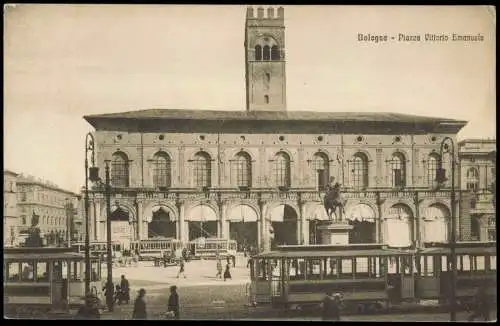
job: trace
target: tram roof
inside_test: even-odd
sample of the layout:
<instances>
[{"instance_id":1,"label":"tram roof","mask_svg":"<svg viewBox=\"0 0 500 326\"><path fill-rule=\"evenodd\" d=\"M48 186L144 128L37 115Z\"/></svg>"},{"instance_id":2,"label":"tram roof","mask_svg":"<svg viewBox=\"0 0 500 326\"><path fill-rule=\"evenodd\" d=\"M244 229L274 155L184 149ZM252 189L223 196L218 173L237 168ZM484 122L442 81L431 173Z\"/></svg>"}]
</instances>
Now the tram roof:
<instances>
[{"instance_id":1,"label":"tram roof","mask_svg":"<svg viewBox=\"0 0 500 326\"><path fill-rule=\"evenodd\" d=\"M35 260L39 261L58 260L84 260L84 255L80 253L72 252L39 252L41 253L33 252L27 252L23 253L19 252L17 253L4 253L4 261L26 261Z\"/></svg>"},{"instance_id":2,"label":"tram roof","mask_svg":"<svg viewBox=\"0 0 500 326\"><path fill-rule=\"evenodd\" d=\"M469 254L473 255L490 254L496 254L496 246L493 247L489 246L485 246L483 247L459 247L455 249L456 254ZM440 254L447 255L451 254L451 249L448 247L437 247L433 248L427 248L423 249L420 253L427 254Z\"/></svg>"},{"instance_id":3,"label":"tram roof","mask_svg":"<svg viewBox=\"0 0 500 326\"><path fill-rule=\"evenodd\" d=\"M358 257L369 256L371 257L376 256L393 256L410 255L413 253L407 250L387 249L376 249L372 250L320 250L286 251L275 251L259 254L254 257L259 258L306 258L329 257L351 257L360 256Z\"/></svg>"}]
</instances>

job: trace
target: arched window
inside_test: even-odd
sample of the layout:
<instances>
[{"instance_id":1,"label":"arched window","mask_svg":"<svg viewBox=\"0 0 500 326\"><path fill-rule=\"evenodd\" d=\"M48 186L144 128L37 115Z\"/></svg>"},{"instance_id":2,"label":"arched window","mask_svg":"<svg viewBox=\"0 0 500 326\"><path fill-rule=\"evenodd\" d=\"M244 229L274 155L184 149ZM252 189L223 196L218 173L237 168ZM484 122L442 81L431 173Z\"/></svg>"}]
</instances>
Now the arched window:
<instances>
[{"instance_id":1,"label":"arched window","mask_svg":"<svg viewBox=\"0 0 500 326\"><path fill-rule=\"evenodd\" d=\"M111 170L111 184L115 187L129 187L129 163L126 154L121 152L117 152L112 155Z\"/></svg>"},{"instance_id":2,"label":"arched window","mask_svg":"<svg viewBox=\"0 0 500 326\"><path fill-rule=\"evenodd\" d=\"M329 164L328 159L324 153L316 153L313 158L312 163L312 168L314 172L317 176L317 186L319 190L323 190L325 189L329 179Z\"/></svg>"},{"instance_id":3,"label":"arched window","mask_svg":"<svg viewBox=\"0 0 500 326\"><path fill-rule=\"evenodd\" d=\"M398 188L406 186L405 185L406 176L405 173L405 160L404 156L400 153L394 153L390 162L391 167L392 187Z\"/></svg>"},{"instance_id":4,"label":"arched window","mask_svg":"<svg viewBox=\"0 0 500 326\"><path fill-rule=\"evenodd\" d=\"M270 73L266 73L265 76L266 78L265 80L268 84L270 81L271 77Z\"/></svg>"},{"instance_id":5,"label":"arched window","mask_svg":"<svg viewBox=\"0 0 500 326\"><path fill-rule=\"evenodd\" d=\"M164 152L159 152L154 156L153 177L153 181L154 187L170 187L171 183L171 160L168 154Z\"/></svg>"},{"instance_id":6,"label":"arched window","mask_svg":"<svg viewBox=\"0 0 500 326\"><path fill-rule=\"evenodd\" d=\"M269 96L268 95L264 95L264 100L266 104L269 104Z\"/></svg>"},{"instance_id":7,"label":"arched window","mask_svg":"<svg viewBox=\"0 0 500 326\"><path fill-rule=\"evenodd\" d=\"M479 187L479 174L477 169L472 167L467 170L466 177L466 189L473 192L477 192L477 191Z\"/></svg>"},{"instance_id":8,"label":"arched window","mask_svg":"<svg viewBox=\"0 0 500 326\"><path fill-rule=\"evenodd\" d=\"M271 54L270 51L270 47L267 45L266 44L263 48L263 60L265 61L269 61L270 59Z\"/></svg>"},{"instance_id":9,"label":"arched window","mask_svg":"<svg viewBox=\"0 0 500 326\"><path fill-rule=\"evenodd\" d=\"M195 183L196 187L211 187L211 162L210 157L207 153L203 152L198 152L195 156L193 167Z\"/></svg>"},{"instance_id":10,"label":"arched window","mask_svg":"<svg viewBox=\"0 0 500 326\"><path fill-rule=\"evenodd\" d=\"M250 156L246 152L241 152L236 155L236 159L232 163L232 169L233 185L234 183L239 187L246 187L251 188L252 172L252 165Z\"/></svg>"},{"instance_id":11,"label":"arched window","mask_svg":"<svg viewBox=\"0 0 500 326\"><path fill-rule=\"evenodd\" d=\"M271 60L280 60L280 53L279 49L277 45L273 45L271 49Z\"/></svg>"},{"instance_id":12,"label":"arched window","mask_svg":"<svg viewBox=\"0 0 500 326\"><path fill-rule=\"evenodd\" d=\"M283 152L279 152L275 158L273 169L273 173L276 186L286 188L290 188L290 160L289 155Z\"/></svg>"},{"instance_id":13,"label":"arched window","mask_svg":"<svg viewBox=\"0 0 500 326\"><path fill-rule=\"evenodd\" d=\"M365 189L368 185L368 160L365 154L361 153L356 153L353 158L352 163L352 170L351 168L352 176L352 182L354 188L361 189Z\"/></svg>"},{"instance_id":14,"label":"arched window","mask_svg":"<svg viewBox=\"0 0 500 326\"><path fill-rule=\"evenodd\" d=\"M257 61L261 61L262 59L262 47L260 45L256 45L255 48L255 60Z\"/></svg>"},{"instance_id":15,"label":"arched window","mask_svg":"<svg viewBox=\"0 0 500 326\"><path fill-rule=\"evenodd\" d=\"M439 158L437 154L433 153L431 155L430 153L427 163L426 171L427 173L427 184L433 186L436 181L436 174L438 166Z\"/></svg>"}]
</instances>

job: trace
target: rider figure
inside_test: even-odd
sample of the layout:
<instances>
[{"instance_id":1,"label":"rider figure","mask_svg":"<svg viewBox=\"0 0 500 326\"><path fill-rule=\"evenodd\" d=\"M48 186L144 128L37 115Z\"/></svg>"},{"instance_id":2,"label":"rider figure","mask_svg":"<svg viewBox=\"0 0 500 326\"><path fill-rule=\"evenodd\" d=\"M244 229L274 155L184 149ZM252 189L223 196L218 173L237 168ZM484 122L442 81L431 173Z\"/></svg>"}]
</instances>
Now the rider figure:
<instances>
[{"instance_id":1,"label":"rider figure","mask_svg":"<svg viewBox=\"0 0 500 326\"><path fill-rule=\"evenodd\" d=\"M337 194L340 189L340 185L339 183L335 181L335 177L331 176L329 182L326 187L328 193L332 192L333 191L337 192Z\"/></svg>"}]
</instances>

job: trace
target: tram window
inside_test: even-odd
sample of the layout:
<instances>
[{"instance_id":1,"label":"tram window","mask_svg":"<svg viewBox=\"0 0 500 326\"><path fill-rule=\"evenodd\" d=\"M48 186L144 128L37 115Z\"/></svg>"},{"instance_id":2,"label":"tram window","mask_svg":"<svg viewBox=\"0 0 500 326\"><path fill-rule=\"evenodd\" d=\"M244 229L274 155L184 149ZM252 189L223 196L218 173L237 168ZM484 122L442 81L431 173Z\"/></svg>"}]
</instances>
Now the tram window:
<instances>
[{"instance_id":1,"label":"tram window","mask_svg":"<svg viewBox=\"0 0 500 326\"><path fill-rule=\"evenodd\" d=\"M352 262L352 258L343 258L341 261L340 276L344 278L352 278L353 274Z\"/></svg>"},{"instance_id":2,"label":"tram window","mask_svg":"<svg viewBox=\"0 0 500 326\"><path fill-rule=\"evenodd\" d=\"M305 267L306 269L305 263L305 259L293 259L291 263L290 274L290 280L301 280L305 279Z\"/></svg>"},{"instance_id":3,"label":"tram window","mask_svg":"<svg viewBox=\"0 0 500 326\"><path fill-rule=\"evenodd\" d=\"M495 270L495 272L497 268L496 267L496 257L497 256L493 255L491 256L490 257L490 270Z\"/></svg>"},{"instance_id":4,"label":"tram window","mask_svg":"<svg viewBox=\"0 0 500 326\"><path fill-rule=\"evenodd\" d=\"M91 281L99 281L101 278L100 262L98 261L92 261L91 264Z\"/></svg>"},{"instance_id":5,"label":"tram window","mask_svg":"<svg viewBox=\"0 0 500 326\"><path fill-rule=\"evenodd\" d=\"M423 271L422 275L425 276L434 276L434 260L433 262L434 256L428 255L422 257L423 265Z\"/></svg>"},{"instance_id":6,"label":"tram window","mask_svg":"<svg viewBox=\"0 0 500 326\"><path fill-rule=\"evenodd\" d=\"M307 270L308 274L307 275L307 279L316 280L322 279L321 278L321 260L315 259L311 260L307 260Z\"/></svg>"},{"instance_id":7,"label":"tram window","mask_svg":"<svg viewBox=\"0 0 500 326\"><path fill-rule=\"evenodd\" d=\"M388 257L388 264L387 268L388 274L396 274L398 273L398 269L397 258L395 257Z\"/></svg>"},{"instance_id":8,"label":"tram window","mask_svg":"<svg viewBox=\"0 0 500 326\"><path fill-rule=\"evenodd\" d=\"M6 276L6 278L10 281L19 281L20 277L20 273L19 264L20 263L14 262L10 263L7 263Z\"/></svg>"},{"instance_id":9,"label":"tram window","mask_svg":"<svg viewBox=\"0 0 500 326\"><path fill-rule=\"evenodd\" d=\"M71 263L71 271L70 280L73 281L79 281L83 279L81 279L82 271L82 266L81 262L80 262L75 261Z\"/></svg>"},{"instance_id":10,"label":"tram window","mask_svg":"<svg viewBox=\"0 0 500 326\"><path fill-rule=\"evenodd\" d=\"M271 275L279 277L281 274L281 260L274 260L271 265Z\"/></svg>"},{"instance_id":11,"label":"tram window","mask_svg":"<svg viewBox=\"0 0 500 326\"><path fill-rule=\"evenodd\" d=\"M379 278L382 276L380 272L381 269L380 264L381 266L381 261L380 257L370 257L368 263L369 261L368 268L368 277L375 278Z\"/></svg>"},{"instance_id":12,"label":"tram window","mask_svg":"<svg viewBox=\"0 0 500 326\"><path fill-rule=\"evenodd\" d=\"M355 260L356 264L355 265L355 273L356 277L369 277L369 266L368 257L356 257Z\"/></svg>"},{"instance_id":13,"label":"tram window","mask_svg":"<svg viewBox=\"0 0 500 326\"><path fill-rule=\"evenodd\" d=\"M442 255L441 258L441 271L445 272L448 271L448 257L446 255Z\"/></svg>"},{"instance_id":14,"label":"tram window","mask_svg":"<svg viewBox=\"0 0 500 326\"><path fill-rule=\"evenodd\" d=\"M402 256L404 257L400 257L401 264L400 265L402 270L401 270L404 274L405 275L411 275L412 273L413 266L411 265L413 264L412 260L410 256Z\"/></svg>"},{"instance_id":15,"label":"tram window","mask_svg":"<svg viewBox=\"0 0 500 326\"><path fill-rule=\"evenodd\" d=\"M331 279L338 278L339 275L340 259L331 257L332 258L327 258L325 259L324 278L327 279Z\"/></svg>"},{"instance_id":16,"label":"tram window","mask_svg":"<svg viewBox=\"0 0 500 326\"><path fill-rule=\"evenodd\" d=\"M33 267L34 263L23 262L22 264L21 262L21 269L22 273L21 276L21 281L27 282L28 281L34 281L34 271Z\"/></svg>"},{"instance_id":17,"label":"tram window","mask_svg":"<svg viewBox=\"0 0 500 326\"><path fill-rule=\"evenodd\" d=\"M474 266L473 270L476 271L484 271L485 269L485 257L483 256L474 256L472 257L473 259Z\"/></svg>"},{"instance_id":18,"label":"tram window","mask_svg":"<svg viewBox=\"0 0 500 326\"><path fill-rule=\"evenodd\" d=\"M36 278L37 282L48 282L49 280L49 270L47 262L37 262L36 265Z\"/></svg>"},{"instance_id":19,"label":"tram window","mask_svg":"<svg viewBox=\"0 0 500 326\"><path fill-rule=\"evenodd\" d=\"M257 269L258 280L262 280L260 281L266 280L267 272L267 261L265 260L259 260L257 266L256 264L258 271Z\"/></svg>"},{"instance_id":20,"label":"tram window","mask_svg":"<svg viewBox=\"0 0 500 326\"><path fill-rule=\"evenodd\" d=\"M469 272L471 269L471 263L469 255L461 255L461 266L459 269L459 271L465 272Z\"/></svg>"}]
</instances>

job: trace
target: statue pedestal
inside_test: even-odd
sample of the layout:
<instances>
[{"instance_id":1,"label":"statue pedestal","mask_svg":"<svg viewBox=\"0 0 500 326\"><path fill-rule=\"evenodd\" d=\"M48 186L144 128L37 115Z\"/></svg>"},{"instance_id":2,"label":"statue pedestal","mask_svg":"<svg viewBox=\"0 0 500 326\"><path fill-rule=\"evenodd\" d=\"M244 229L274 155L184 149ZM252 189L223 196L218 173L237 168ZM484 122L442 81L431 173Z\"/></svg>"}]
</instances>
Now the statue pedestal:
<instances>
[{"instance_id":1,"label":"statue pedestal","mask_svg":"<svg viewBox=\"0 0 500 326\"><path fill-rule=\"evenodd\" d=\"M319 226L318 229L321 235L321 243L325 245L345 245L349 244L349 231L353 229L353 226L346 223L338 222L332 222L331 224Z\"/></svg>"}]
</instances>

